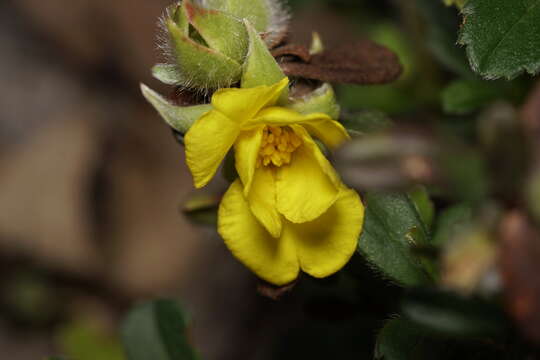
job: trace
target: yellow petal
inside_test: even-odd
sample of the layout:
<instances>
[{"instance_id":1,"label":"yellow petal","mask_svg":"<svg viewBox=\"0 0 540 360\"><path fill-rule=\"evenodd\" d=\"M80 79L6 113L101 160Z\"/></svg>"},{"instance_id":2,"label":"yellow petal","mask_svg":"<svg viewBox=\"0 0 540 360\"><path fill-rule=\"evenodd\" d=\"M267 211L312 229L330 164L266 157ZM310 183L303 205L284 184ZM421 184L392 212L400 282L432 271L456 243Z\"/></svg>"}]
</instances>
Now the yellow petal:
<instances>
[{"instance_id":1,"label":"yellow petal","mask_svg":"<svg viewBox=\"0 0 540 360\"><path fill-rule=\"evenodd\" d=\"M188 166L193 176L195 187L200 188L206 185L212 178L215 174L220 164L234 143L240 131L240 126L235 122L218 111L212 110L202 116L194 123L185 136L186 160Z\"/></svg>"},{"instance_id":2,"label":"yellow petal","mask_svg":"<svg viewBox=\"0 0 540 360\"><path fill-rule=\"evenodd\" d=\"M301 268L305 272L315 277L320 278L332 275L346 265L356 250L360 233L363 225L364 213L364 208L358 194L353 190L342 188L337 200L322 216L311 222L300 224L285 223L281 240L294 242Z\"/></svg>"},{"instance_id":3,"label":"yellow petal","mask_svg":"<svg viewBox=\"0 0 540 360\"><path fill-rule=\"evenodd\" d=\"M251 212L242 192L242 186L238 180L229 188L221 203L218 218L218 230L233 255L262 279L279 286L292 282L297 278L299 271L299 265L294 246L291 240L274 239L257 220Z\"/></svg>"},{"instance_id":4,"label":"yellow petal","mask_svg":"<svg viewBox=\"0 0 540 360\"><path fill-rule=\"evenodd\" d=\"M236 169L244 187L244 193L246 197L250 190L258 159L263 135L264 126L260 126L254 129L241 132L236 141L234 146L235 150L235 161Z\"/></svg>"},{"instance_id":5,"label":"yellow petal","mask_svg":"<svg viewBox=\"0 0 540 360\"><path fill-rule=\"evenodd\" d=\"M323 214L335 201L342 185L334 169L303 127L296 125L291 125L296 134L302 138L303 143L293 154L289 165L278 168L276 172L277 206L279 212L288 220L294 223L301 223L311 221Z\"/></svg>"},{"instance_id":6,"label":"yellow petal","mask_svg":"<svg viewBox=\"0 0 540 360\"><path fill-rule=\"evenodd\" d=\"M279 238L282 230L282 219L277 210L276 203L276 185L274 175L274 171L271 167L262 166L256 170L250 191L245 196L254 215L259 221L274 238Z\"/></svg>"},{"instance_id":7,"label":"yellow petal","mask_svg":"<svg viewBox=\"0 0 540 360\"><path fill-rule=\"evenodd\" d=\"M250 122L256 123L269 124L279 126L285 126L293 124L298 124L304 126L309 133L322 141L327 146L331 148L335 148L350 138L344 127L338 122L331 119L328 115L321 113L315 113L307 115L303 115L293 110L281 107L268 107L259 112L256 118Z\"/></svg>"},{"instance_id":8,"label":"yellow petal","mask_svg":"<svg viewBox=\"0 0 540 360\"><path fill-rule=\"evenodd\" d=\"M213 108L221 112L231 119L241 124L252 118L262 109L266 107L275 105L281 94L288 85L288 78L286 78L271 86L262 86L251 88L230 88L218 90L212 97L212 104Z\"/></svg>"}]
</instances>

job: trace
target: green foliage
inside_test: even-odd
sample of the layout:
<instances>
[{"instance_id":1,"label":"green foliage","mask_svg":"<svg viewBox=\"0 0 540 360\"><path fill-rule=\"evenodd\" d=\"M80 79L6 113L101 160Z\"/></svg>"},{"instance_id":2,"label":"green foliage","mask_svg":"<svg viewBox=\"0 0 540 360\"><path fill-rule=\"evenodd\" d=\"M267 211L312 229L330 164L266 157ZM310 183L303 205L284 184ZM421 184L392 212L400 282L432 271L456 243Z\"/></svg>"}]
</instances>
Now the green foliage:
<instances>
[{"instance_id":1,"label":"green foliage","mask_svg":"<svg viewBox=\"0 0 540 360\"><path fill-rule=\"evenodd\" d=\"M372 192L363 197L366 207L366 214L363 232L359 241L358 251L374 266L386 276L404 286L415 286L430 283L431 279L428 269L419 257L414 254L413 247L429 244L429 232L414 204L406 194L388 194Z\"/></svg>"},{"instance_id":2,"label":"green foliage","mask_svg":"<svg viewBox=\"0 0 540 360\"><path fill-rule=\"evenodd\" d=\"M158 300L153 302L147 303L139 306L130 312L125 321L122 329L123 341L125 347L128 360L193 360L200 359L190 345L187 336L187 322L186 317L176 302L171 300Z\"/></svg>"},{"instance_id":3,"label":"green foliage","mask_svg":"<svg viewBox=\"0 0 540 360\"><path fill-rule=\"evenodd\" d=\"M435 207L431 199L427 190L424 186L417 186L408 193L409 197L415 206L418 213L421 219L429 230L432 226L435 215Z\"/></svg>"},{"instance_id":4,"label":"green foliage","mask_svg":"<svg viewBox=\"0 0 540 360\"><path fill-rule=\"evenodd\" d=\"M469 0L463 10L465 17L464 25L460 37L460 42L467 46L467 52L471 66L478 73L488 79L495 79L503 77L510 79L514 78L524 71L535 75L540 69L540 10L540 0L518 0L514 1L500 0Z\"/></svg>"}]
</instances>

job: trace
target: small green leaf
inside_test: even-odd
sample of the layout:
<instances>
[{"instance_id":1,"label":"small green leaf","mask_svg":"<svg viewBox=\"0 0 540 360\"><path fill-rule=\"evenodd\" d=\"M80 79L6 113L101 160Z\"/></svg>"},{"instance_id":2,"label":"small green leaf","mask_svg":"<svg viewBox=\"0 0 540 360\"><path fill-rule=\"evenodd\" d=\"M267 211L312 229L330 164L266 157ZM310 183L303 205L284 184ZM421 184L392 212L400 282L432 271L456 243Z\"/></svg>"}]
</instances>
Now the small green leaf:
<instances>
[{"instance_id":1,"label":"small green leaf","mask_svg":"<svg viewBox=\"0 0 540 360\"><path fill-rule=\"evenodd\" d=\"M298 100L294 99L292 103L286 107L288 107L302 114L321 113L326 114L335 120L339 119L340 111L340 107L336 100L334 91L331 85L327 83L325 83L310 94Z\"/></svg>"},{"instance_id":2,"label":"small green leaf","mask_svg":"<svg viewBox=\"0 0 540 360\"><path fill-rule=\"evenodd\" d=\"M432 243L436 246L440 246L445 244L456 234L464 230L465 228L470 226L472 218L472 207L468 204L458 204L442 211L437 219L434 235Z\"/></svg>"},{"instance_id":3,"label":"small green leaf","mask_svg":"<svg viewBox=\"0 0 540 360\"><path fill-rule=\"evenodd\" d=\"M189 344L187 337L187 323L186 318L182 311L176 302L171 300L158 300L137 307L130 312L123 325L122 332L124 345L128 360L194 360L199 359L195 352Z\"/></svg>"},{"instance_id":4,"label":"small green leaf","mask_svg":"<svg viewBox=\"0 0 540 360\"><path fill-rule=\"evenodd\" d=\"M365 135L382 131L389 129L393 123L391 119L383 112L375 110L366 110L344 115L340 121L347 130L352 137Z\"/></svg>"},{"instance_id":5,"label":"small green leaf","mask_svg":"<svg viewBox=\"0 0 540 360\"><path fill-rule=\"evenodd\" d=\"M435 290L419 289L410 292L404 299L402 303L402 311L404 318L409 320L436 335L457 337L458 338L480 336L494 336L501 335L506 329L506 321L504 316L497 306L479 299L461 297L455 294Z\"/></svg>"},{"instance_id":6,"label":"small green leaf","mask_svg":"<svg viewBox=\"0 0 540 360\"><path fill-rule=\"evenodd\" d=\"M215 10L209 10L193 4L191 0L185 0L182 4L190 22L204 40L209 47L240 63L242 62L247 52L248 46L248 38L245 26L241 21L236 18L221 11Z\"/></svg>"},{"instance_id":7,"label":"small green leaf","mask_svg":"<svg viewBox=\"0 0 540 360\"><path fill-rule=\"evenodd\" d=\"M404 286L416 286L430 282L429 270L425 267L421 259L416 256L412 250L414 246L428 245L429 234L415 206L406 194L387 194L371 192L364 197L366 208L366 214L363 232L359 241L358 251L373 265L384 274ZM417 236L411 236L411 232L415 232ZM414 243L421 240L423 243Z\"/></svg>"},{"instance_id":8,"label":"small green leaf","mask_svg":"<svg viewBox=\"0 0 540 360\"><path fill-rule=\"evenodd\" d=\"M503 77L511 79L526 71L531 74L539 73L540 67L540 0L469 0L463 9L465 18L459 42L467 46L467 52L471 66L478 73L488 79L495 79Z\"/></svg>"},{"instance_id":9,"label":"small green leaf","mask_svg":"<svg viewBox=\"0 0 540 360\"><path fill-rule=\"evenodd\" d=\"M144 96L154 107L166 122L173 128L183 134L187 132L193 123L205 113L213 108L209 104L184 107L177 106L172 104L156 92L152 90L145 85L141 83L141 89Z\"/></svg>"},{"instance_id":10,"label":"small green leaf","mask_svg":"<svg viewBox=\"0 0 540 360\"><path fill-rule=\"evenodd\" d=\"M443 107L445 113L459 115L470 113L481 108L498 99L505 97L505 90L493 82L489 82L480 80L458 80L453 82L447 87L443 91L441 95Z\"/></svg>"},{"instance_id":11,"label":"small green leaf","mask_svg":"<svg viewBox=\"0 0 540 360\"><path fill-rule=\"evenodd\" d=\"M430 197L428 192L424 186L416 186L413 190L409 191L408 195L411 200L415 206L417 211L427 228L430 229L432 225L435 214L435 207Z\"/></svg>"},{"instance_id":12,"label":"small green leaf","mask_svg":"<svg viewBox=\"0 0 540 360\"><path fill-rule=\"evenodd\" d=\"M282 80L285 76L278 64L255 29L250 24L246 19L245 23L249 36L249 48L247 57L244 65L241 83L242 88L249 88L264 85L272 85ZM288 91L284 91L281 100L284 103L288 97Z\"/></svg>"},{"instance_id":13,"label":"small green leaf","mask_svg":"<svg viewBox=\"0 0 540 360\"><path fill-rule=\"evenodd\" d=\"M214 49L212 49L191 39L183 33L181 28L176 25L172 20L168 20L167 27L170 35L174 53L177 64L177 69L181 77L184 81L181 85L191 88L217 88L229 86L233 84L239 80L242 72L242 67L240 63Z\"/></svg>"}]
</instances>

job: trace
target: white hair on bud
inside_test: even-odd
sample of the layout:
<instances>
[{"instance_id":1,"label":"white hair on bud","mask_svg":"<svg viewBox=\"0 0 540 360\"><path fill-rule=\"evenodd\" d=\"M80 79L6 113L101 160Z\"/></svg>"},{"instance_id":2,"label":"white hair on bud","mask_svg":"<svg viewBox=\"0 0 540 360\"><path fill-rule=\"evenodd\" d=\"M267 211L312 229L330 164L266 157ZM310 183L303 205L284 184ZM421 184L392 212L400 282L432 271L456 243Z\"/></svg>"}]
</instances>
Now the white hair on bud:
<instances>
[{"instance_id":1,"label":"white hair on bud","mask_svg":"<svg viewBox=\"0 0 540 360\"><path fill-rule=\"evenodd\" d=\"M181 0L172 5L168 6L158 20L157 26L158 28L156 39L157 49L162 57L163 62L168 64L175 65L176 61L174 53L174 49L169 31L167 27L167 21L172 18L175 7L181 3Z\"/></svg>"}]
</instances>

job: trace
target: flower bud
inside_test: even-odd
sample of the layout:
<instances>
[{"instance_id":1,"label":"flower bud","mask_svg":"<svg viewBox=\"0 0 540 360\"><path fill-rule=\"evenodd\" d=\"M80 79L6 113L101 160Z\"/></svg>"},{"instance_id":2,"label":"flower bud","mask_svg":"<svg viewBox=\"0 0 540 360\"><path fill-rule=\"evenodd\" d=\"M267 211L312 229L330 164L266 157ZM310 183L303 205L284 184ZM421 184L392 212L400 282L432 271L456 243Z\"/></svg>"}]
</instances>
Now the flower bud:
<instances>
[{"instance_id":1,"label":"flower bud","mask_svg":"<svg viewBox=\"0 0 540 360\"><path fill-rule=\"evenodd\" d=\"M242 75L243 63L249 48L249 38L243 18L253 22L255 30L267 39L276 38L276 31L284 26L274 26L277 8L272 2L264 0L249 0L249 2L237 0L211 0L201 1L185 0L171 7L162 21L166 41L163 47L170 64L160 64L153 68L154 76L164 83L195 89L214 89L222 87L228 87L240 81Z\"/></svg>"}]
</instances>

